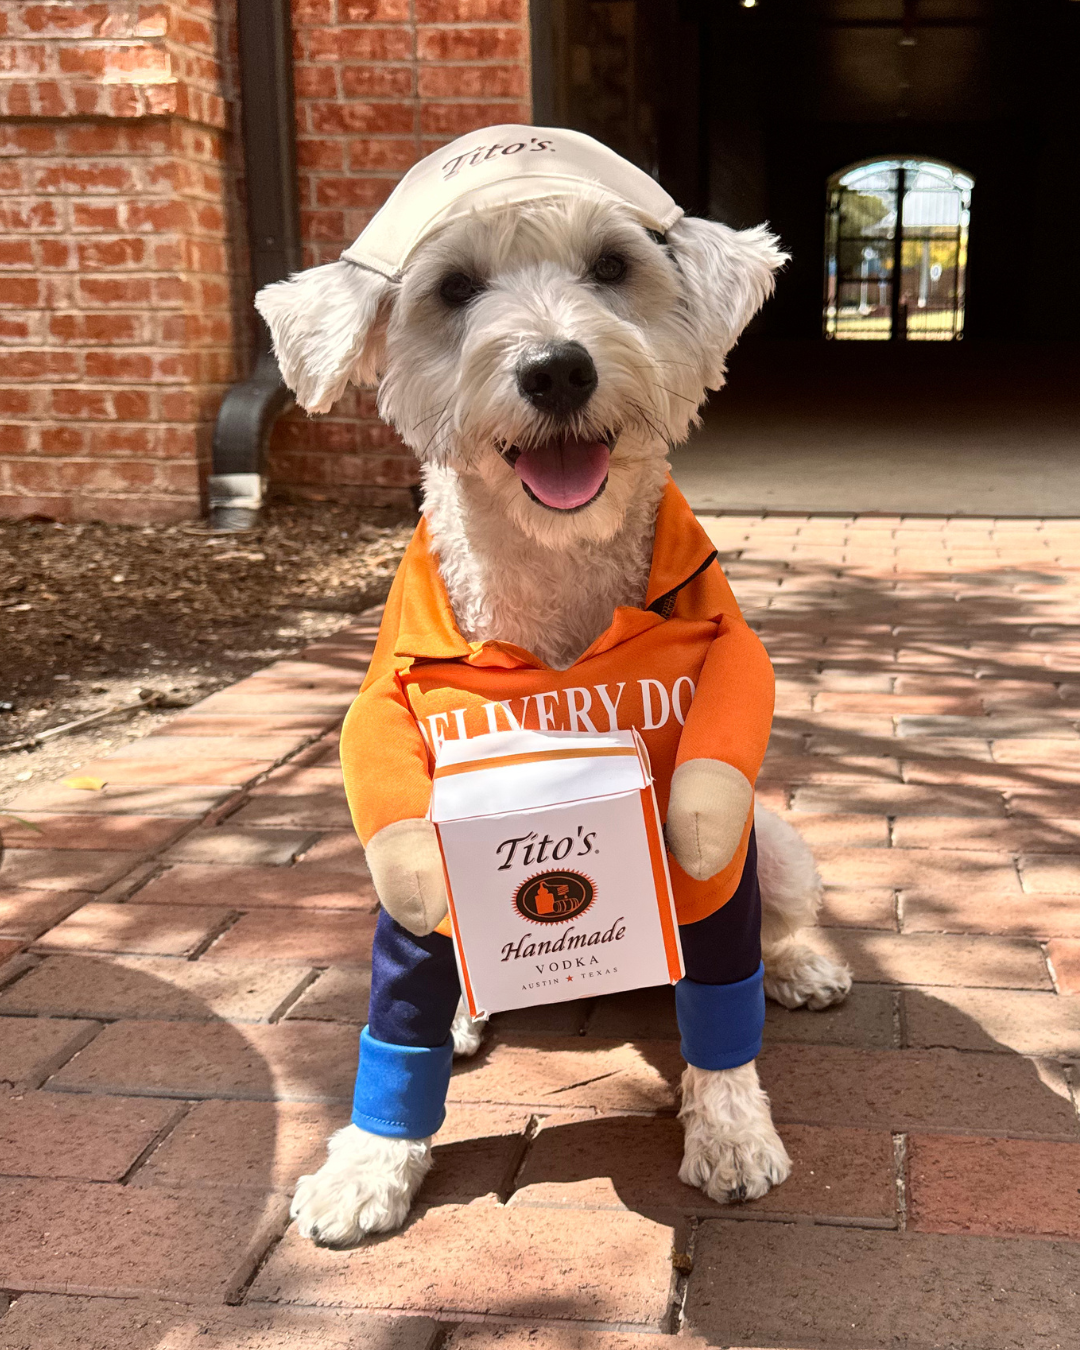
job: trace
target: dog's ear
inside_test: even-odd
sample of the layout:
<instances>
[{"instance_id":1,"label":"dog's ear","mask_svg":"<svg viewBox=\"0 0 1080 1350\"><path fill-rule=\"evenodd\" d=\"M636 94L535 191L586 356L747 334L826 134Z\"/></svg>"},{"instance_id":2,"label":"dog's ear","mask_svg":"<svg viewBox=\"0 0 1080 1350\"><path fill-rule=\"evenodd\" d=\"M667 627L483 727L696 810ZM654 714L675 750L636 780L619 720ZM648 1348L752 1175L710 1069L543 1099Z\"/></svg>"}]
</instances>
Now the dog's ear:
<instances>
[{"instance_id":1,"label":"dog's ear","mask_svg":"<svg viewBox=\"0 0 1080 1350\"><path fill-rule=\"evenodd\" d=\"M776 271L789 257L779 248L779 240L763 226L739 231L726 225L697 218L683 217L667 231L667 244L672 248L683 276L691 317L700 339L703 383L707 388L718 388L724 381L725 357L753 316L773 291Z\"/></svg>"},{"instance_id":2,"label":"dog's ear","mask_svg":"<svg viewBox=\"0 0 1080 1350\"><path fill-rule=\"evenodd\" d=\"M255 306L270 329L275 354L285 382L295 392L298 403L311 413L327 412L341 396L350 380L356 383L375 383L382 352L385 308L395 286L384 277L342 260L307 270L261 289L255 297Z\"/></svg>"}]
</instances>

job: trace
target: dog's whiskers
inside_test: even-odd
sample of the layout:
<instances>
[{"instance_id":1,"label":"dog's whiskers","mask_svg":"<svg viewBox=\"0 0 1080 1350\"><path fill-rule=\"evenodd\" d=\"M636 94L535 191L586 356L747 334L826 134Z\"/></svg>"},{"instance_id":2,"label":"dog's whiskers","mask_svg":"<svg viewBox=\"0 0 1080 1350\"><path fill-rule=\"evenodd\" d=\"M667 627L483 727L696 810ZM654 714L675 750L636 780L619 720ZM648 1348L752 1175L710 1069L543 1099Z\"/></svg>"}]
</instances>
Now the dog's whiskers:
<instances>
[{"instance_id":1,"label":"dog's whiskers","mask_svg":"<svg viewBox=\"0 0 1080 1350\"><path fill-rule=\"evenodd\" d=\"M669 396L681 399L692 404L696 408L698 404L697 400L688 396L668 388L662 385L657 385L657 388L668 394Z\"/></svg>"},{"instance_id":2,"label":"dog's whiskers","mask_svg":"<svg viewBox=\"0 0 1080 1350\"><path fill-rule=\"evenodd\" d=\"M449 430L452 415L441 418L425 447L421 457L428 454L434 444L436 447L434 456L441 458L445 449L445 445L436 445L439 438Z\"/></svg>"},{"instance_id":3,"label":"dog's whiskers","mask_svg":"<svg viewBox=\"0 0 1080 1350\"><path fill-rule=\"evenodd\" d=\"M428 422L436 418L440 418L446 411L452 401L453 397L452 395L441 408L418 420L413 425L413 430L417 429L423 426Z\"/></svg>"},{"instance_id":4,"label":"dog's whiskers","mask_svg":"<svg viewBox=\"0 0 1080 1350\"><path fill-rule=\"evenodd\" d=\"M673 390L661 384L657 384L656 387L663 392L668 394L672 397L681 399L697 407L698 401L678 391ZM652 374L652 369L648 366L636 366L628 364L627 368L640 373Z\"/></svg>"},{"instance_id":5,"label":"dog's whiskers","mask_svg":"<svg viewBox=\"0 0 1080 1350\"><path fill-rule=\"evenodd\" d=\"M636 401L631 401L628 406L631 410L640 420L651 434L659 439L667 441L667 437L655 419L659 416L655 409L647 410L643 405Z\"/></svg>"}]
</instances>

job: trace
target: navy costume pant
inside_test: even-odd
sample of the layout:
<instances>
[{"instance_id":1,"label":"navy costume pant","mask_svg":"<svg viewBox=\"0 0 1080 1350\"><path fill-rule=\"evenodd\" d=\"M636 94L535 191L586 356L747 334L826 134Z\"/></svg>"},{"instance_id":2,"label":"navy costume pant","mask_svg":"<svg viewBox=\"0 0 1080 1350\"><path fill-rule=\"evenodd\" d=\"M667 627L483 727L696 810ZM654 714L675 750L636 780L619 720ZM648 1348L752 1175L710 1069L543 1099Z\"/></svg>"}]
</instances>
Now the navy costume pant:
<instances>
[{"instance_id":1,"label":"navy costume pant","mask_svg":"<svg viewBox=\"0 0 1080 1350\"><path fill-rule=\"evenodd\" d=\"M452 940L438 933L417 938L383 911L379 915L373 947L369 1022L363 1033L352 1121L372 1133L417 1139L434 1133L442 1123L452 1055L450 1030L461 993ZM756 840L752 830L742 877L731 899L709 918L679 927L686 975L675 987L677 1015L686 1062L707 1069L733 1068L755 1058L760 1049L764 1012L760 942L761 905L756 866Z\"/></svg>"}]
</instances>

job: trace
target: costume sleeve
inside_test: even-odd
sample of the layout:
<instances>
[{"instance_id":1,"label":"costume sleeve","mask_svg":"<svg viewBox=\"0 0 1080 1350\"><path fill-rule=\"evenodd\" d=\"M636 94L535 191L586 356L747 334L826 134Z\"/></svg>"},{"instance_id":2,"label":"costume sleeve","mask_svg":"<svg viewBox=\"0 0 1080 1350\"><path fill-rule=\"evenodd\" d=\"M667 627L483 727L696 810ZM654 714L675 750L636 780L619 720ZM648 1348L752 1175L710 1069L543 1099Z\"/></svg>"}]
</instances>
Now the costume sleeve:
<instances>
[{"instance_id":1,"label":"costume sleeve","mask_svg":"<svg viewBox=\"0 0 1080 1350\"><path fill-rule=\"evenodd\" d=\"M431 770L428 749L405 698L396 673L390 672L366 685L348 712L341 734L341 758L345 787L355 828L364 846L382 827L401 820L426 816L431 792Z\"/></svg>"},{"instance_id":2,"label":"costume sleeve","mask_svg":"<svg viewBox=\"0 0 1080 1350\"><path fill-rule=\"evenodd\" d=\"M680 740L675 767L691 759L712 758L734 766L753 784L761 767L769 737L774 703L774 674L763 644L741 617L724 613L700 673L699 683Z\"/></svg>"},{"instance_id":3,"label":"costume sleeve","mask_svg":"<svg viewBox=\"0 0 1080 1350\"><path fill-rule=\"evenodd\" d=\"M400 568L389 596L372 660L360 691L343 724L340 741L340 753L346 792L356 832L364 845L384 826L401 820L426 816L431 792L431 763L428 748L405 697L394 661L393 650L400 618L402 575Z\"/></svg>"}]
</instances>

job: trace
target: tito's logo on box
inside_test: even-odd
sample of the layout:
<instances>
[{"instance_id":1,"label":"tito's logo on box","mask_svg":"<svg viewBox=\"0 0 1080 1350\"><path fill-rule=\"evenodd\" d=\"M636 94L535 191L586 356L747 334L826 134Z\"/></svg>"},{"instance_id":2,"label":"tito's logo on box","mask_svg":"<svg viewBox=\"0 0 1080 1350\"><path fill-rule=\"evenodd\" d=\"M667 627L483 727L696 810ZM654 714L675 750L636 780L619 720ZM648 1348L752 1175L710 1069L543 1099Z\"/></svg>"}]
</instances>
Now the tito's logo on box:
<instances>
[{"instance_id":1,"label":"tito's logo on box","mask_svg":"<svg viewBox=\"0 0 1080 1350\"><path fill-rule=\"evenodd\" d=\"M518 887L513 898L513 905L520 916L528 923L561 924L577 918L590 908L595 898L595 885L586 875L571 871L548 871L529 878Z\"/></svg>"}]
</instances>

